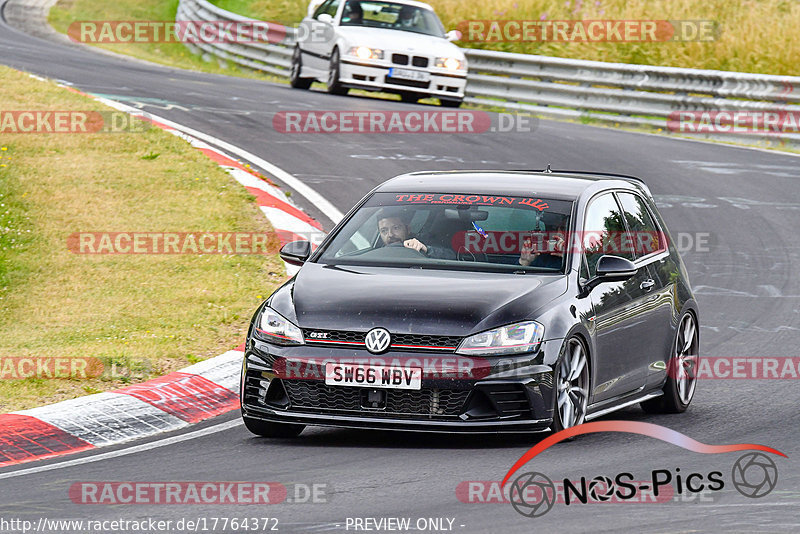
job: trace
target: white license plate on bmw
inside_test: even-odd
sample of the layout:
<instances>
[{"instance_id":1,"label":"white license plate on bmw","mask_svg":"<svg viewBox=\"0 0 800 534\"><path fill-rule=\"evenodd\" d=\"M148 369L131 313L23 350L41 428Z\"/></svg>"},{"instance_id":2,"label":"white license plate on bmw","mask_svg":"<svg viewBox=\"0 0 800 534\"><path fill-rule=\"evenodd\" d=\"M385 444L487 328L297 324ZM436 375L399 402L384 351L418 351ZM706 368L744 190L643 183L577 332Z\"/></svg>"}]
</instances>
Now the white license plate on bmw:
<instances>
[{"instance_id":1,"label":"white license plate on bmw","mask_svg":"<svg viewBox=\"0 0 800 534\"><path fill-rule=\"evenodd\" d=\"M354 386L378 388L421 390L422 368L410 367L398 367L361 364L335 363L326 363L326 370L325 381L326 385L343 386Z\"/></svg>"},{"instance_id":2,"label":"white license plate on bmw","mask_svg":"<svg viewBox=\"0 0 800 534\"><path fill-rule=\"evenodd\" d=\"M430 73L425 71L419 71L407 69L395 68L390 68L389 72L389 76L395 78L420 82L430 82Z\"/></svg>"}]
</instances>

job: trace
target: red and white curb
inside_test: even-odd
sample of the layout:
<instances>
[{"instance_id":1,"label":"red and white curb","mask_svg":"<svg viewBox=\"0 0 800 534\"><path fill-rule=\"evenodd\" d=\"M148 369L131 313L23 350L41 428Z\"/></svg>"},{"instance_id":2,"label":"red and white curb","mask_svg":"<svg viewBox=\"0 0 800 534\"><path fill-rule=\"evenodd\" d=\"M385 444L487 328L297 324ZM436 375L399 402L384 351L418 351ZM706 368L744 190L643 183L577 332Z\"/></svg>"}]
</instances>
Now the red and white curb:
<instances>
[{"instance_id":1,"label":"red and white curb","mask_svg":"<svg viewBox=\"0 0 800 534\"><path fill-rule=\"evenodd\" d=\"M109 392L86 396L32 409L0 415L0 467L103 447L178 429L239 408L239 379L244 346L223 354L153 380ZM204 141L186 133L191 130L175 123L157 117L145 118L153 124L185 139L222 167L250 192L284 244L302 237L317 245L325 235L321 224L303 212L278 188L241 163ZM321 204L324 213L336 223L342 215L326 201L319 203L316 192L295 181L304 196ZM87 94L62 84L69 90L90 97L118 110L141 116L142 111L119 103ZM263 168L271 165L258 158L253 158ZM287 271L291 276L296 270L287 264ZM213 138L198 132L200 137Z\"/></svg>"}]
</instances>

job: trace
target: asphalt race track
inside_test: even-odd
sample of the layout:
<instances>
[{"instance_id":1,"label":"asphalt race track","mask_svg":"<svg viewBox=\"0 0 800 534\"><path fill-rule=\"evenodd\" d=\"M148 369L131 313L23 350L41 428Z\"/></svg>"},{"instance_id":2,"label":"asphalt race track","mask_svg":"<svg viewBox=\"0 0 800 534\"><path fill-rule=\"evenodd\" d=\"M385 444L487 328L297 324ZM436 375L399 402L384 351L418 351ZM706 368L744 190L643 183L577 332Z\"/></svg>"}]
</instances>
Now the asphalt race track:
<instances>
[{"instance_id":1,"label":"asphalt race track","mask_svg":"<svg viewBox=\"0 0 800 534\"><path fill-rule=\"evenodd\" d=\"M153 517L160 520L207 517L276 517L280 532L345 530L348 518L410 517L413 527L418 518L450 518L454 532L530 532L547 527L563 532L795 532L800 530L800 397L797 380L701 380L690 410L680 415L650 416L634 406L604 418L648 422L666 426L706 444L757 443L781 450L788 458L774 457L779 473L777 487L759 500L743 496L730 484L732 466L741 453L699 454L648 437L616 433L592 434L553 447L520 471L541 471L556 480L631 472L637 480L648 480L653 469L684 473L722 471L726 485L721 491L658 503L557 504L547 515L529 520L507 504L460 502L455 490L461 481L497 481L539 437L526 435L474 436L411 434L308 428L298 440L284 441L254 438L238 421L236 412L146 442L155 447L124 455L128 445L0 470L0 517L109 519ZM20 33L2 23L0 27L0 63L68 83L88 93L102 94L211 135L242 148L282 168L310 186L344 212L374 185L399 173L418 170L529 168L579 169L633 174L647 180L673 233L708 234L708 250L690 250L683 255L700 305L701 356L772 357L799 356L800 326L800 245L796 239L800 221L800 158L776 153L630 133L576 124L541 121L534 132L446 135L280 134L271 123L276 112L311 110L415 110L436 108L368 98L331 96L319 91L300 92L283 85L176 70L101 54L79 46L62 46ZM271 481L286 484L326 484L326 503L286 502L269 506L219 505L85 505L73 503L67 494L71 484L83 481ZM332 222L298 194L294 199L329 229ZM77 458L88 462L54 468ZM168 444L161 441L171 436L187 437ZM93 457L110 452L119 452L94 462ZM219 430L190 436L201 429ZM13 473L43 467L39 472Z\"/></svg>"}]
</instances>

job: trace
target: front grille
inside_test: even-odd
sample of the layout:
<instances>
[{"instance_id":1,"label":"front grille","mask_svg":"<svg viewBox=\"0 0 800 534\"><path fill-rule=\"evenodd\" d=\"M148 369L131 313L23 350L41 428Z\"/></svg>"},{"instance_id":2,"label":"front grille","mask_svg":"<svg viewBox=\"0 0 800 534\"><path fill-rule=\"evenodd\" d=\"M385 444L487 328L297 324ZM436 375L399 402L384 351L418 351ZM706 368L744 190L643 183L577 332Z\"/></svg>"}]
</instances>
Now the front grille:
<instances>
[{"instance_id":1,"label":"front grille","mask_svg":"<svg viewBox=\"0 0 800 534\"><path fill-rule=\"evenodd\" d=\"M400 54L394 53L396 54L392 54L392 63L400 65L408 65L409 60L409 56L404 54Z\"/></svg>"},{"instance_id":2,"label":"front grille","mask_svg":"<svg viewBox=\"0 0 800 534\"><path fill-rule=\"evenodd\" d=\"M459 415L469 394L469 390L444 390L428 388L413 390L386 389L386 407L379 409L361 408L361 393L365 388L342 386L330 386L318 381L302 380L285 380L283 383L290 400L290 409L313 410L328 412L357 412L361 415L372 417L424 416L429 417L455 417Z\"/></svg>"},{"instance_id":3,"label":"front grille","mask_svg":"<svg viewBox=\"0 0 800 534\"><path fill-rule=\"evenodd\" d=\"M456 336L442 336L418 334L391 334L391 348L406 351L421 351L454 352L463 338ZM365 349L364 340L367 332L361 332L330 330L310 330L303 330L304 339L308 343L317 345L343 346L361 349Z\"/></svg>"},{"instance_id":4,"label":"front grille","mask_svg":"<svg viewBox=\"0 0 800 534\"><path fill-rule=\"evenodd\" d=\"M412 65L418 67L425 68L428 66L429 62L428 57L414 56L412 60Z\"/></svg>"}]
</instances>

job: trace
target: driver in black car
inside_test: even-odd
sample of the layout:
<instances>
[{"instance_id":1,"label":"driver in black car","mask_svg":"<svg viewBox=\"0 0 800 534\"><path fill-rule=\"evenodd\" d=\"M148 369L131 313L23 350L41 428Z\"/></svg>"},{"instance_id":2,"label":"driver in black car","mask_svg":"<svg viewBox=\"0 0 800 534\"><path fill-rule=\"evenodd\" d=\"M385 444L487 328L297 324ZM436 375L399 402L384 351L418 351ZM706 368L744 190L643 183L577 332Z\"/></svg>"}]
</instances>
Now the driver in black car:
<instances>
[{"instance_id":1,"label":"driver in black car","mask_svg":"<svg viewBox=\"0 0 800 534\"><path fill-rule=\"evenodd\" d=\"M378 220L378 228L381 239L385 246L401 246L415 250L426 257L438 259L456 259L456 254L450 249L426 245L416 237L412 235L409 224L403 214L388 211L380 214Z\"/></svg>"}]
</instances>

